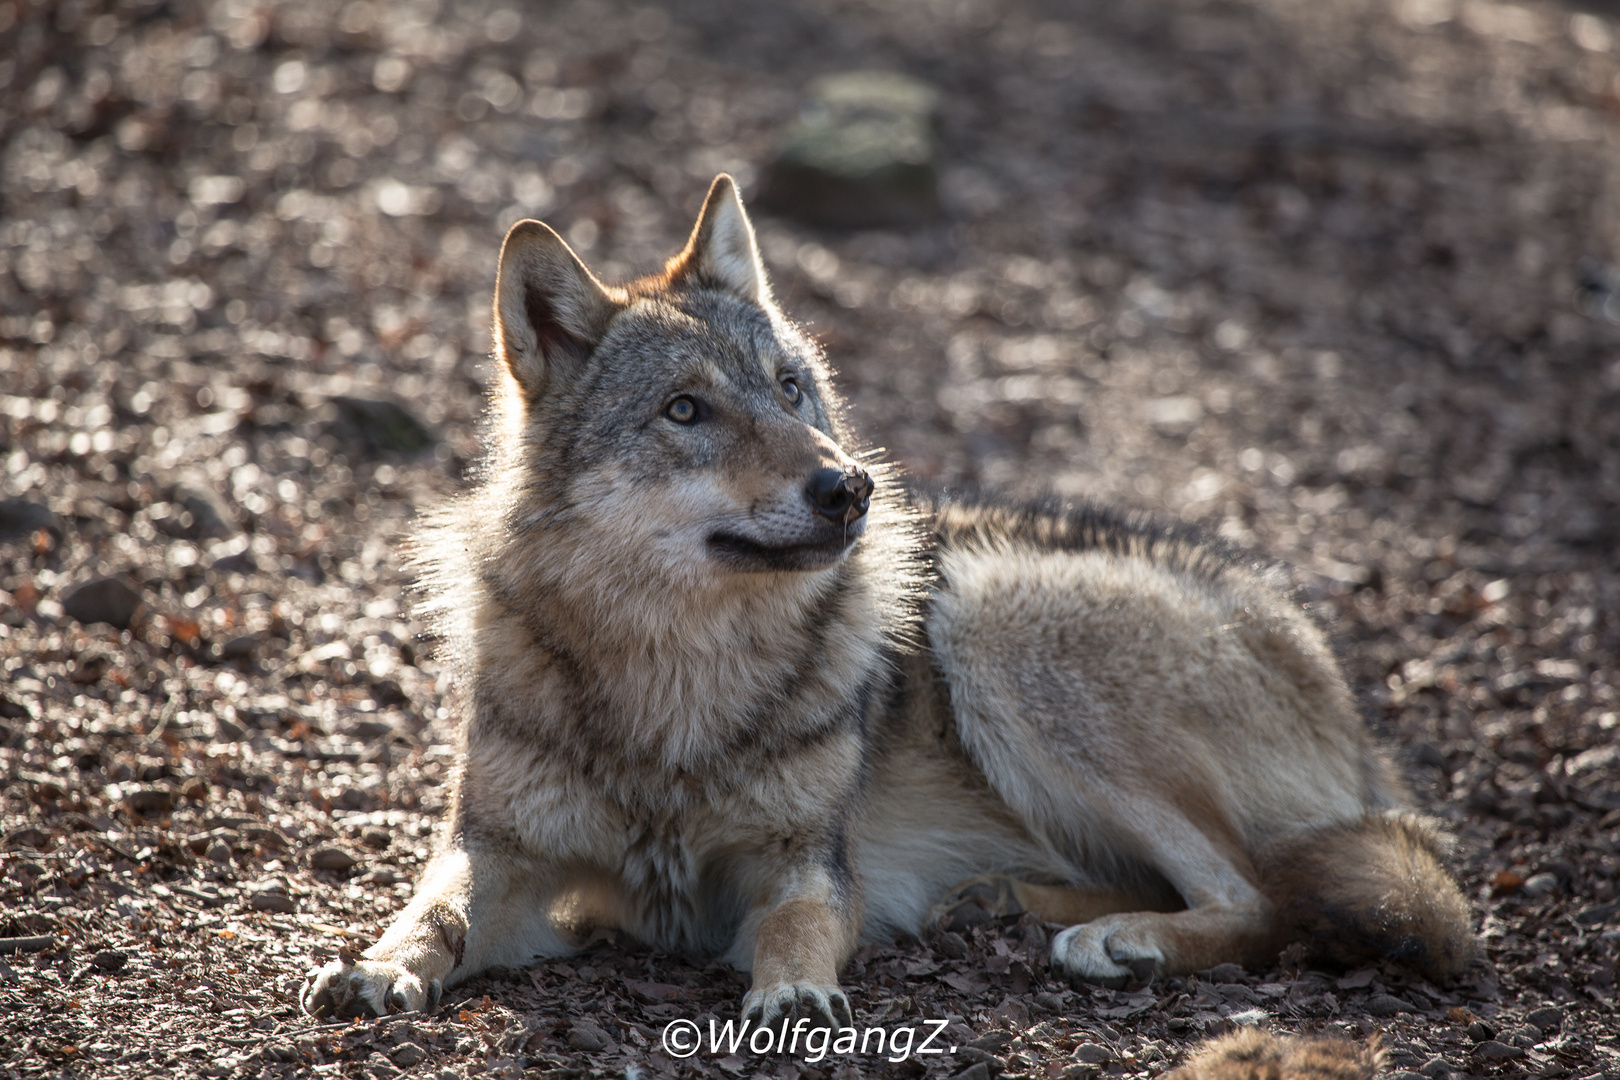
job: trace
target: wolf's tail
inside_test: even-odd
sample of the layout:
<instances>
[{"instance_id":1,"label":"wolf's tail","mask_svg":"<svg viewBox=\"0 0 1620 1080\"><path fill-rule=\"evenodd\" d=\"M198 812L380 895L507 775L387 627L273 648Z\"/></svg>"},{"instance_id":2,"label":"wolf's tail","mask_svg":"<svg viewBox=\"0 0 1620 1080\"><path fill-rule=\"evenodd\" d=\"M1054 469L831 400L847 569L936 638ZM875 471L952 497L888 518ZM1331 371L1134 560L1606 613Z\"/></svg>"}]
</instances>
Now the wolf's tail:
<instances>
[{"instance_id":1,"label":"wolf's tail","mask_svg":"<svg viewBox=\"0 0 1620 1080\"><path fill-rule=\"evenodd\" d=\"M1264 888L1275 906L1278 931L1285 937L1304 940L1314 955L1347 965L1387 958L1410 965L1437 982L1452 979L1467 967L1477 953L1468 904L1445 865L1450 841L1436 825L1412 813L1374 813L1352 823L1320 829L1281 842L1261 854L1259 869Z\"/></svg>"}]
</instances>

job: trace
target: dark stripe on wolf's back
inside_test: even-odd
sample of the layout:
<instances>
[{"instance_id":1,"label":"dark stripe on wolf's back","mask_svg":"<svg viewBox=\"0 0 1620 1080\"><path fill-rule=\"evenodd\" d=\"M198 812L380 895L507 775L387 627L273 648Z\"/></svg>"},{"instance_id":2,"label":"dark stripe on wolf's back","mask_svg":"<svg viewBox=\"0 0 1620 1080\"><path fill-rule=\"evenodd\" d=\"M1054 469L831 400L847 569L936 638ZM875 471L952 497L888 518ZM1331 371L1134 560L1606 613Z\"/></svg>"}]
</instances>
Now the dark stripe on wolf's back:
<instances>
[{"instance_id":1,"label":"dark stripe on wolf's back","mask_svg":"<svg viewBox=\"0 0 1620 1080\"><path fill-rule=\"evenodd\" d=\"M1191 525L1160 520L1147 513L1115 510L1086 501L1075 504L1052 496L1019 503L974 492L938 491L913 486L907 490L912 503L926 515L929 530L941 549L1013 540L1056 551L1098 550L1121 556L1140 558L1214 582L1227 570L1259 571L1270 565Z\"/></svg>"}]
</instances>

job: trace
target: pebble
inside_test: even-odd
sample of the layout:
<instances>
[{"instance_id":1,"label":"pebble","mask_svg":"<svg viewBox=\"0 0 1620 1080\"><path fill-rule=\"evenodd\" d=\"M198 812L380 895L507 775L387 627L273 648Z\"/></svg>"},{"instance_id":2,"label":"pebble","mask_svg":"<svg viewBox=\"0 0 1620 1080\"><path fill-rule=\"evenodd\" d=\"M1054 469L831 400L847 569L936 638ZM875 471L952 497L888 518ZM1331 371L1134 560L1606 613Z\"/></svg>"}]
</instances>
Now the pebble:
<instances>
[{"instance_id":1,"label":"pebble","mask_svg":"<svg viewBox=\"0 0 1620 1080\"><path fill-rule=\"evenodd\" d=\"M1564 1017L1564 1011L1556 1007L1548 1006L1534 1010L1527 1015L1526 1020L1544 1034L1557 1032L1562 1029Z\"/></svg>"},{"instance_id":2,"label":"pebble","mask_svg":"<svg viewBox=\"0 0 1620 1080\"><path fill-rule=\"evenodd\" d=\"M143 606L140 594L122 580L108 577L95 579L72 588L62 598L62 607L66 614L83 624L106 623L118 629L128 629L136 620Z\"/></svg>"},{"instance_id":3,"label":"pebble","mask_svg":"<svg viewBox=\"0 0 1620 1080\"><path fill-rule=\"evenodd\" d=\"M59 541L63 534L62 523L45 505L21 499L0 500L0 544L27 540L42 529L52 533Z\"/></svg>"},{"instance_id":4,"label":"pebble","mask_svg":"<svg viewBox=\"0 0 1620 1080\"><path fill-rule=\"evenodd\" d=\"M124 796L124 803L129 810L144 817L152 817L168 813L173 808L174 792L167 787L145 787L126 792Z\"/></svg>"},{"instance_id":5,"label":"pebble","mask_svg":"<svg viewBox=\"0 0 1620 1080\"><path fill-rule=\"evenodd\" d=\"M1491 1061L1495 1062L1517 1060L1524 1058L1526 1054L1525 1050L1493 1040L1487 1040L1477 1044L1473 1049L1474 1056L1483 1061Z\"/></svg>"},{"instance_id":6,"label":"pebble","mask_svg":"<svg viewBox=\"0 0 1620 1080\"><path fill-rule=\"evenodd\" d=\"M600 1027L588 1021L577 1021L570 1028L567 1038L568 1045L571 1049L587 1051L599 1051L608 1047L611 1042L609 1035Z\"/></svg>"},{"instance_id":7,"label":"pebble","mask_svg":"<svg viewBox=\"0 0 1620 1080\"><path fill-rule=\"evenodd\" d=\"M388 831L378 828L368 828L362 833L361 841L366 847L380 851L388 849L392 841L392 836Z\"/></svg>"},{"instance_id":8,"label":"pebble","mask_svg":"<svg viewBox=\"0 0 1620 1080\"><path fill-rule=\"evenodd\" d=\"M1072 1055L1075 1060L1082 1063L1098 1065L1106 1064L1113 1061L1116 1055L1108 1048L1099 1044L1092 1043L1081 1044L1075 1048Z\"/></svg>"},{"instance_id":9,"label":"pebble","mask_svg":"<svg viewBox=\"0 0 1620 1080\"><path fill-rule=\"evenodd\" d=\"M172 499L192 515L192 533L199 538L214 539L225 539L239 532L232 511L217 493L201 485L188 485L175 488Z\"/></svg>"},{"instance_id":10,"label":"pebble","mask_svg":"<svg viewBox=\"0 0 1620 1080\"><path fill-rule=\"evenodd\" d=\"M312 851L309 857L309 863L312 869L324 870L345 873L353 869L359 861L339 847L331 846L322 846Z\"/></svg>"},{"instance_id":11,"label":"pebble","mask_svg":"<svg viewBox=\"0 0 1620 1080\"><path fill-rule=\"evenodd\" d=\"M1557 891L1559 887L1559 879L1555 874L1544 872L1533 875L1526 879L1518 889L1521 894L1532 897L1537 897L1551 894Z\"/></svg>"},{"instance_id":12,"label":"pebble","mask_svg":"<svg viewBox=\"0 0 1620 1080\"><path fill-rule=\"evenodd\" d=\"M128 957L126 952L115 950L107 950L96 953L92 958L91 963L97 968L103 971L114 972L123 968L127 962Z\"/></svg>"},{"instance_id":13,"label":"pebble","mask_svg":"<svg viewBox=\"0 0 1620 1080\"><path fill-rule=\"evenodd\" d=\"M396 1065L402 1068L409 1068L418 1064L428 1056L425 1048L414 1042L405 1042L400 1044L388 1053L389 1059Z\"/></svg>"},{"instance_id":14,"label":"pebble","mask_svg":"<svg viewBox=\"0 0 1620 1080\"><path fill-rule=\"evenodd\" d=\"M270 891L264 891L253 894L250 899L250 906L255 910L286 914L296 913L297 905L293 899L280 892Z\"/></svg>"},{"instance_id":15,"label":"pebble","mask_svg":"<svg viewBox=\"0 0 1620 1080\"><path fill-rule=\"evenodd\" d=\"M1413 1004L1395 996L1386 994L1379 994L1371 997L1368 1001L1366 1007L1370 1014L1377 1017L1388 1017L1403 1013L1414 1013L1418 1011Z\"/></svg>"}]
</instances>

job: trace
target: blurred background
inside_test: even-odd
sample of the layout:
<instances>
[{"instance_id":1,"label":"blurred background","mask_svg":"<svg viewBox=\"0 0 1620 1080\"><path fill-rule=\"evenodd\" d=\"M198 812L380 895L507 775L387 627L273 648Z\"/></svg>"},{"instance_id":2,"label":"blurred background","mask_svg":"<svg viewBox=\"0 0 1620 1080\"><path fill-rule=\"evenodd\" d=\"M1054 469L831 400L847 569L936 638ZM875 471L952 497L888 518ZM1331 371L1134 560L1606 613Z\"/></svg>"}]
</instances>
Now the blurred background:
<instances>
[{"instance_id":1,"label":"blurred background","mask_svg":"<svg viewBox=\"0 0 1620 1080\"><path fill-rule=\"evenodd\" d=\"M860 431L923 480L1103 500L1189 521L1286 561L1334 631L1372 720L1397 742L1422 797L1470 837L1469 882L1505 903L1589 905L1614 899L1620 602L1620 31L1606 5L1482 0L841 0L688 4L199 0L4 3L0 7L0 704L10 833L139 828L130 795L200 831L230 810L311 837L388 821L424 830L439 805L450 688L410 615L401 560L414 511L457 489L478 448L497 245L513 220L543 217L608 279L650 270L682 244L708 184L723 169L742 182L781 301L824 344ZM404 883L356 898L252 863L228 844L217 887L303 889L370 925ZM1614 972L1561 938L1550 961L1567 988ZM204 800L178 794L190 776L205 780Z\"/></svg>"}]
</instances>

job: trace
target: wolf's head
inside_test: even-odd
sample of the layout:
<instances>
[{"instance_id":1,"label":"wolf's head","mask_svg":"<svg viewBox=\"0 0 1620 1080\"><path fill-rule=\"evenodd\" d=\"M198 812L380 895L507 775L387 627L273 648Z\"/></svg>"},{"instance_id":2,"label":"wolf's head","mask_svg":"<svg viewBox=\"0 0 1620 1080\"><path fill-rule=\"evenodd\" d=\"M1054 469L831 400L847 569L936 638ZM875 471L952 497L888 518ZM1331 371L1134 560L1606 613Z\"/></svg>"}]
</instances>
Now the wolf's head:
<instances>
[{"instance_id":1,"label":"wolf's head","mask_svg":"<svg viewBox=\"0 0 1620 1080\"><path fill-rule=\"evenodd\" d=\"M502 247L495 297L496 356L504 384L497 399L497 467L522 474L518 528L567 527L601 533L595 543L633 554L633 561L662 578L824 570L838 563L864 532L874 482L841 444L837 406L818 350L781 315L773 302L751 225L730 176L715 180L689 241L660 273L614 288L599 282L555 231L534 220L513 225Z\"/></svg>"}]
</instances>

